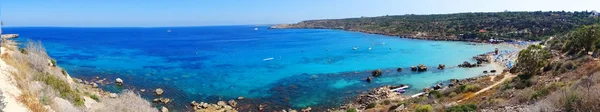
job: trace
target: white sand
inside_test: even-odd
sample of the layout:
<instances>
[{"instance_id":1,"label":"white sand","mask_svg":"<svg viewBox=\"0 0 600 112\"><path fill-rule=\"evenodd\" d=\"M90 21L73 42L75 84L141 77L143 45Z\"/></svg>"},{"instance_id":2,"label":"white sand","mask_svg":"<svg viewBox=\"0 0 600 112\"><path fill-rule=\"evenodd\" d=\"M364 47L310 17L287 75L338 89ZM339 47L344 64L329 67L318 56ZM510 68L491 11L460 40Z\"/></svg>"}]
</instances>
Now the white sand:
<instances>
[{"instance_id":1,"label":"white sand","mask_svg":"<svg viewBox=\"0 0 600 112\"><path fill-rule=\"evenodd\" d=\"M29 112L31 111L16 99L21 95L21 89L17 88L15 79L12 76L10 72L16 70L13 67L6 64L3 59L0 59L0 89L2 92L4 97L3 101L6 106L2 111L7 112ZM0 49L2 52L2 54L7 53L6 49L2 46Z\"/></svg>"}]
</instances>

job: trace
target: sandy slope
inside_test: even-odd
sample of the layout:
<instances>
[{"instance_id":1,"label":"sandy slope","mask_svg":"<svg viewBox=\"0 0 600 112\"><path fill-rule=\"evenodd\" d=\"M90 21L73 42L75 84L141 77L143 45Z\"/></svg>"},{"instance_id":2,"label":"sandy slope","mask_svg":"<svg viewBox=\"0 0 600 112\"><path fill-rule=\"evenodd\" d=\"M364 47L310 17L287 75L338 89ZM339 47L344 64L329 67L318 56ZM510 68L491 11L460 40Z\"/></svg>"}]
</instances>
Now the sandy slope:
<instances>
[{"instance_id":1,"label":"sandy slope","mask_svg":"<svg viewBox=\"0 0 600 112\"><path fill-rule=\"evenodd\" d=\"M5 60L0 59L0 89L2 92L4 97L5 97L2 102L6 103L6 107L2 110L6 112L27 112L31 111L16 99L21 95L21 91L20 89L16 87L15 81L10 72L15 70L16 69L8 65L3 61ZM6 53L6 48L2 47L1 46L0 51L1 49L3 54Z\"/></svg>"}]
</instances>

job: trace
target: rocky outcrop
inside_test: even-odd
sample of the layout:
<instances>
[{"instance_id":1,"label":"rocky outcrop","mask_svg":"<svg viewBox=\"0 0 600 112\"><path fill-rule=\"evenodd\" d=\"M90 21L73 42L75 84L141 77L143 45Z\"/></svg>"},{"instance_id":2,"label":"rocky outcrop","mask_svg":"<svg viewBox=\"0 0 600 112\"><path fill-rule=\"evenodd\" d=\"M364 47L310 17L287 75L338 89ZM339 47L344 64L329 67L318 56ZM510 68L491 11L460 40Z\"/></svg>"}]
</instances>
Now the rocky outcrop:
<instances>
[{"instance_id":1,"label":"rocky outcrop","mask_svg":"<svg viewBox=\"0 0 600 112\"><path fill-rule=\"evenodd\" d=\"M376 70L371 73L373 75L371 76L377 77L382 75L383 71L380 69L378 69Z\"/></svg>"},{"instance_id":2,"label":"rocky outcrop","mask_svg":"<svg viewBox=\"0 0 600 112\"><path fill-rule=\"evenodd\" d=\"M446 65L445 67L445 64L439 64L437 69L441 70L445 69Z\"/></svg>"},{"instance_id":3,"label":"rocky outcrop","mask_svg":"<svg viewBox=\"0 0 600 112\"><path fill-rule=\"evenodd\" d=\"M463 63L463 64L458 65L459 67L468 68L477 67L478 65L476 64L472 64L466 61L464 62Z\"/></svg>"},{"instance_id":4,"label":"rocky outcrop","mask_svg":"<svg viewBox=\"0 0 600 112\"><path fill-rule=\"evenodd\" d=\"M417 67L415 66L411 66L411 71L417 71Z\"/></svg>"},{"instance_id":5,"label":"rocky outcrop","mask_svg":"<svg viewBox=\"0 0 600 112\"><path fill-rule=\"evenodd\" d=\"M158 95L162 95L164 92L164 90L160 88L159 88L155 90L155 94Z\"/></svg>"},{"instance_id":6,"label":"rocky outcrop","mask_svg":"<svg viewBox=\"0 0 600 112\"><path fill-rule=\"evenodd\" d=\"M361 94L357 96L355 100L349 105L355 106L355 108L362 109L366 108L368 104L379 102L377 101L383 100L394 97L399 97L399 95L391 90L392 86L383 86L378 88L372 89L369 91Z\"/></svg>"},{"instance_id":7,"label":"rocky outcrop","mask_svg":"<svg viewBox=\"0 0 600 112\"><path fill-rule=\"evenodd\" d=\"M427 69L427 67L425 65L421 64L420 63L417 67L417 71L421 71L420 72L428 70Z\"/></svg>"},{"instance_id":8,"label":"rocky outcrop","mask_svg":"<svg viewBox=\"0 0 600 112\"><path fill-rule=\"evenodd\" d=\"M237 112L237 110L231 105L232 104L228 105L223 101L218 101L217 104L211 104L203 102L197 103L196 101L192 101L191 104L192 108L196 111L205 112ZM236 105L237 105L237 102L234 101ZM232 101L231 99L230 102Z\"/></svg>"},{"instance_id":9,"label":"rocky outcrop","mask_svg":"<svg viewBox=\"0 0 600 112\"><path fill-rule=\"evenodd\" d=\"M4 39L18 38L19 36L19 34L2 34L0 37Z\"/></svg>"},{"instance_id":10,"label":"rocky outcrop","mask_svg":"<svg viewBox=\"0 0 600 112\"><path fill-rule=\"evenodd\" d=\"M122 86L123 84L123 80L121 78L117 78L115 81L118 86Z\"/></svg>"}]
</instances>

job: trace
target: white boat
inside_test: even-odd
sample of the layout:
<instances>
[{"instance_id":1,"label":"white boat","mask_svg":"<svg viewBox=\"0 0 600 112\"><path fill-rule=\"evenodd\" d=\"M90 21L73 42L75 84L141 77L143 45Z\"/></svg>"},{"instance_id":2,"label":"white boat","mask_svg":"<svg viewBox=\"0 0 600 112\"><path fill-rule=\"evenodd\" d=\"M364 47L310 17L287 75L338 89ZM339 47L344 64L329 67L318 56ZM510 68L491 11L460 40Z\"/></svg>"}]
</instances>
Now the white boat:
<instances>
[{"instance_id":1,"label":"white boat","mask_svg":"<svg viewBox=\"0 0 600 112\"><path fill-rule=\"evenodd\" d=\"M166 31L170 33L172 31L169 29Z\"/></svg>"},{"instance_id":2,"label":"white boat","mask_svg":"<svg viewBox=\"0 0 600 112\"><path fill-rule=\"evenodd\" d=\"M382 45L385 45L385 42L383 42Z\"/></svg>"},{"instance_id":3,"label":"white boat","mask_svg":"<svg viewBox=\"0 0 600 112\"><path fill-rule=\"evenodd\" d=\"M395 89L389 90L395 92L409 88L409 86L402 86L404 87L400 87Z\"/></svg>"},{"instance_id":4,"label":"white boat","mask_svg":"<svg viewBox=\"0 0 600 112\"><path fill-rule=\"evenodd\" d=\"M267 58L263 59L263 61L267 61L275 59L272 57L271 58Z\"/></svg>"},{"instance_id":5,"label":"white boat","mask_svg":"<svg viewBox=\"0 0 600 112\"><path fill-rule=\"evenodd\" d=\"M356 50L358 49L358 47L354 47L351 49Z\"/></svg>"},{"instance_id":6,"label":"white boat","mask_svg":"<svg viewBox=\"0 0 600 112\"><path fill-rule=\"evenodd\" d=\"M368 50L371 50L372 48L373 47L369 47Z\"/></svg>"},{"instance_id":7,"label":"white boat","mask_svg":"<svg viewBox=\"0 0 600 112\"><path fill-rule=\"evenodd\" d=\"M259 29L258 28L254 28L255 31Z\"/></svg>"}]
</instances>

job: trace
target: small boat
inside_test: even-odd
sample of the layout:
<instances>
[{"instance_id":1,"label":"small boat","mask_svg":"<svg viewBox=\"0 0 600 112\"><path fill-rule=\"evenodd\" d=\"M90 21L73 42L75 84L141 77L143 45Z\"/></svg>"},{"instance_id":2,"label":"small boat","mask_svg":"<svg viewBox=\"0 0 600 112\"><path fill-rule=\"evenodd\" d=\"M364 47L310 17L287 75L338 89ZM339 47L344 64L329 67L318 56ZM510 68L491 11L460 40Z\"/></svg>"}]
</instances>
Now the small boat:
<instances>
[{"instance_id":1,"label":"small boat","mask_svg":"<svg viewBox=\"0 0 600 112\"><path fill-rule=\"evenodd\" d=\"M358 49L358 47L354 47L351 49L356 50Z\"/></svg>"},{"instance_id":2,"label":"small boat","mask_svg":"<svg viewBox=\"0 0 600 112\"><path fill-rule=\"evenodd\" d=\"M385 45L385 42L383 42L382 45Z\"/></svg>"},{"instance_id":3,"label":"small boat","mask_svg":"<svg viewBox=\"0 0 600 112\"><path fill-rule=\"evenodd\" d=\"M259 29L258 28L254 28L255 31Z\"/></svg>"},{"instance_id":4,"label":"small boat","mask_svg":"<svg viewBox=\"0 0 600 112\"><path fill-rule=\"evenodd\" d=\"M396 92L401 91L406 91L404 90L410 87L408 86L403 86L395 89L389 90L392 91Z\"/></svg>"},{"instance_id":5,"label":"small boat","mask_svg":"<svg viewBox=\"0 0 600 112\"><path fill-rule=\"evenodd\" d=\"M369 47L368 50L371 50L372 48L373 47Z\"/></svg>"},{"instance_id":6,"label":"small boat","mask_svg":"<svg viewBox=\"0 0 600 112\"><path fill-rule=\"evenodd\" d=\"M169 29L166 31L170 33L172 31Z\"/></svg>"},{"instance_id":7,"label":"small boat","mask_svg":"<svg viewBox=\"0 0 600 112\"><path fill-rule=\"evenodd\" d=\"M271 58L266 58L262 60L264 61L269 61L274 59L272 56Z\"/></svg>"}]
</instances>

